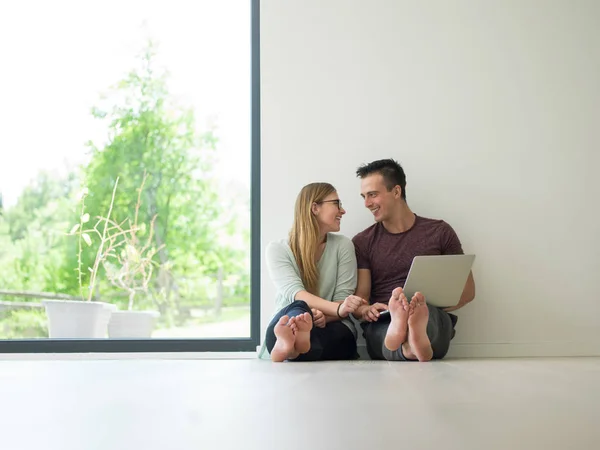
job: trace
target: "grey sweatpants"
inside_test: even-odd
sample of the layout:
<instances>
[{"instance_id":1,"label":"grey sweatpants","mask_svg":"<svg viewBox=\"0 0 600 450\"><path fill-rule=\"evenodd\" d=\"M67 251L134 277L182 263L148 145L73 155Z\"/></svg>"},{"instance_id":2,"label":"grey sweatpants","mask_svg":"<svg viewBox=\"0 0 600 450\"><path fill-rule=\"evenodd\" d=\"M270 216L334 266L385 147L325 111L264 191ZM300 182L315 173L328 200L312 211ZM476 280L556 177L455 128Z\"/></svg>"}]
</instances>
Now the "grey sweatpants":
<instances>
[{"instance_id":1,"label":"grey sweatpants","mask_svg":"<svg viewBox=\"0 0 600 450\"><path fill-rule=\"evenodd\" d=\"M451 341L455 334L454 327L457 321L457 317L431 305L427 305L429 310L429 320L427 326L427 334L430 340L433 352L433 359L441 359L447 354ZM387 320L380 320L376 322L366 322L361 324L363 329L368 353L371 359L376 360L401 361L407 361L400 348L395 351L391 351L385 347L384 342L387 331L390 321L389 317Z\"/></svg>"}]
</instances>

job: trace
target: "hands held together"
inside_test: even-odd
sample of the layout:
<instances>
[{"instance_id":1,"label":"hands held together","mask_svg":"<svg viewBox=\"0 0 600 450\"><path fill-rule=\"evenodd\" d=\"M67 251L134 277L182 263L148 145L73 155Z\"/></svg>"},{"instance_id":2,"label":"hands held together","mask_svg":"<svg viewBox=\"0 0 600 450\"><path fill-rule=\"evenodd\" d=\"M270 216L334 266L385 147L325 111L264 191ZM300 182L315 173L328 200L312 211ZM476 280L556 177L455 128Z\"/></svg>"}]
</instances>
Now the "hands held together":
<instances>
[{"instance_id":1,"label":"hands held together","mask_svg":"<svg viewBox=\"0 0 600 450\"><path fill-rule=\"evenodd\" d=\"M338 315L342 318L346 318L352 313L358 312L359 308L369 305L368 302L364 299L355 295L349 295L338 307Z\"/></svg>"},{"instance_id":2,"label":"hands held together","mask_svg":"<svg viewBox=\"0 0 600 450\"><path fill-rule=\"evenodd\" d=\"M337 312L340 318L345 318L351 314L356 312L360 308L368 305L367 301L359 297L354 295L350 295L342 302L338 304L338 308ZM326 317L322 311L312 307L313 323L316 327L323 328L325 327L327 322Z\"/></svg>"}]
</instances>

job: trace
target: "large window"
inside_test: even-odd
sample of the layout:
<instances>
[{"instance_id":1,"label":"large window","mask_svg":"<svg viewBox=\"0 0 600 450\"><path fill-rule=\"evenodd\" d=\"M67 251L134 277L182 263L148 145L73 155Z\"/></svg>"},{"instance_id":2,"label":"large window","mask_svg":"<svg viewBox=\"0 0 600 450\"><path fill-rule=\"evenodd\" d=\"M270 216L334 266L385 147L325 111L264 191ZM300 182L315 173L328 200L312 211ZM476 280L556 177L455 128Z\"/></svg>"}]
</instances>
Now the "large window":
<instances>
[{"instance_id":1,"label":"large window","mask_svg":"<svg viewBox=\"0 0 600 450\"><path fill-rule=\"evenodd\" d=\"M0 54L3 69L0 75L0 153L0 352L88 351L231 351L254 350L259 340L258 288L259 160L258 0L144 1L132 0L95 2L41 1L35 2L9 2L0 6Z\"/></svg>"}]
</instances>

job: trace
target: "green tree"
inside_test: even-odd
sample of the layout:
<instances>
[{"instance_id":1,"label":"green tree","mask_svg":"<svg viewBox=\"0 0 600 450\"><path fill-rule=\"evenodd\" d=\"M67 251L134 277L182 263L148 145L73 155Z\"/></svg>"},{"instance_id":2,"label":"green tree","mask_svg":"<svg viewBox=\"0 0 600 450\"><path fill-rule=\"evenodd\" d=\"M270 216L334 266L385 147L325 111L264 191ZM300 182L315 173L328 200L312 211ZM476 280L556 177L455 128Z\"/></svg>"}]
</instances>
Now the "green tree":
<instances>
[{"instance_id":1,"label":"green tree","mask_svg":"<svg viewBox=\"0 0 600 450\"><path fill-rule=\"evenodd\" d=\"M5 210L4 216L0 218L0 284L7 289L76 293L78 289L74 271L65 263L68 253L65 249L69 242L65 235L65 229L75 216L72 206L72 190L76 183L75 173L62 177L43 171L26 187L15 205Z\"/></svg>"},{"instance_id":2,"label":"green tree","mask_svg":"<svg viewBox=\"0 0 600 450\"><path fill-rule=\"evenodd\" d=\"M24 238L28 228L38 212L48 205L52 203L68 197L72 191L76 183L76 177L73 172L66 177L60 177L46 171L41 171L36 177L23 191L19 197L16 205L8 210L5 215L9 228L9 233L13 242Z\"/></svg>"},{"instance_id":3,"label":"green tree","mask_svg":"<svg viewBox=\"0 0 600 450\"><path fill-rule=\"evenodd\" d=\"M154 237L156 248L160 248L156 257L162 269L157 272L155 282L170 292L177 289L177 277L196 276L216 273L220 267L227 271L241 271L240 254L234 254L219 243L218 232L232 222L232 218L222 215L213 170L217 140L212 130L198 134L193 111L181 107L174 102L167 88L167 73L155 67L156 47L151 41L138 58L139 65L114 87L109 95L104 98L104 105L93 109L93 117L106 122L108 129L107 141L100 146L90 142L91 160L85 171L85 183L89 190L85 209L93 217L102 216L108 208L115 179L119 178L119 190L114 202L113 216L116 222L134 218L137 198L137 190L147 174L140 213L140 222L149 223L155 217ZM90 248L85 258L89 262L94 249Z\"/></svg>"}]
</instances>

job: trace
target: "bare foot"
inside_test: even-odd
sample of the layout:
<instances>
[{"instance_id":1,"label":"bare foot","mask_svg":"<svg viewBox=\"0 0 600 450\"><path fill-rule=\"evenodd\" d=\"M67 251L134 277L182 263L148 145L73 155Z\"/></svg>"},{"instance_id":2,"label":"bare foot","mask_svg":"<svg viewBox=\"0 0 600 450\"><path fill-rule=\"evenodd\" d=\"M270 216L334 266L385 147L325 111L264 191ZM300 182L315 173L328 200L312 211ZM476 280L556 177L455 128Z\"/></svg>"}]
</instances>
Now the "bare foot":
<instances>
[{"instance_id":1,"label":"bare foot","mask_svg":"<svg viewBox=\"0 0 600 450\"><path fill-rule=\"evenodd\" d=\"M296 338L292 329L289 323L289 318L287 315L282 317L274 328L274 333L277 339L275 344L271 352L271 360L274 362L281 362L287 359L295 359L298 355L294 348Z\"/></svg>"},{"instance_id":2,"label":"bare foot","mask_svg":"<svg viewBox=\"0 0 600 450\"><path fill-rule=\"evenodd\" d=\"M313 327L312 317L310 313L304 313L291 319L297 327L297 331L295 333L295 350L300 354L307 353L310 349L310 333Z\"/></svg>"},{"instance_id":3,"label":"bare foot","mask_svg":"<svg viewBox=\"0 0 600 450\"><path fill-rule=\"evenodd\" d=\"M394 289L388 304L391 320L391 322L388 328L384 342L385 347L391 351L397 350L407 339L408 323L410 310L408 302L402 288L399 287Z\"/></svg>"},{"instance_id":4,"label":"bare foot","mask_svg":"<svg viewBox=\"0 0 600 450\"><path fill-rule=\"evenodd\" d=\"M408 342L410 346L410 352L420 361L427 361L431 360L433 353L430 341L427 334L427 327L429 316L429 311L423 294L417 292L411 300L410 306L414 309L408 320L408 326L409 330L408 337ZM409 358L411 356L404 354Z\"/></svg>"}]
</instances>

